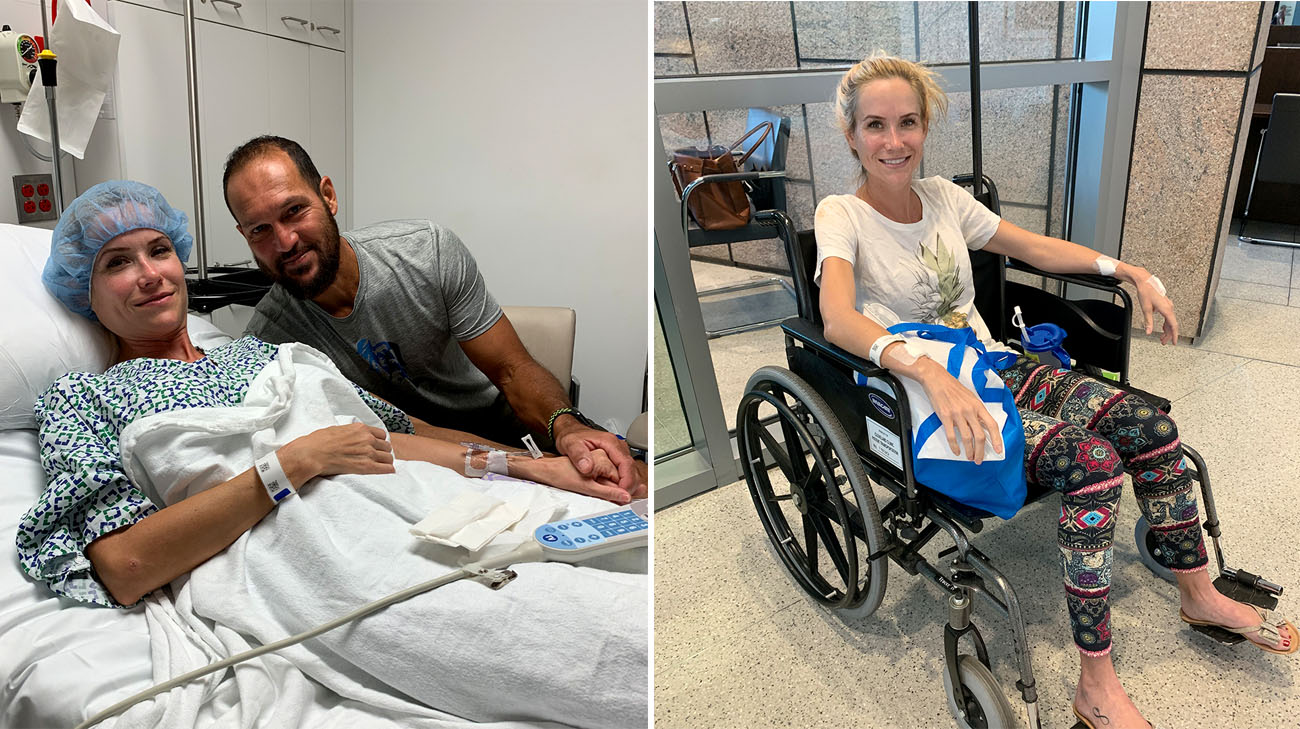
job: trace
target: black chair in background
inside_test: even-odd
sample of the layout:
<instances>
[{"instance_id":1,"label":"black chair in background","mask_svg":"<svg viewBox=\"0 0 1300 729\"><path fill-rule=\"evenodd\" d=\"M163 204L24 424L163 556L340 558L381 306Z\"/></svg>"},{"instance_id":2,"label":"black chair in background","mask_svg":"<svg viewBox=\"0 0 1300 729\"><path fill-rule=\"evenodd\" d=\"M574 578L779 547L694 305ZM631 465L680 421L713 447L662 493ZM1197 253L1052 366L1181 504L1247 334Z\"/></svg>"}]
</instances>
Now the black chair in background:
<instances>
[{"instance_id":1,"label":"black chair in background","mask_svg":"<svg viewBox=\"0 0 1300 729\"><path fill-rule=\"evenodd\" d=\"M716 175L703 178L698 182L705 184L735 180L745 183L754 211L748 224L736 229L711 231L688 225L687 232L688 247L693 248L726 244L728 261L736 265L732 244L780 238L783 247L792 242L795 233L788 217L785 178L784 174L790 134L790 118L779 116L766 109L749 109L746 128L750 129L763 122L772 122L774 131L745 162L743 171L734 175ZM751 330L777 325L794 312L795 291L785 279L774 276L698 291L702 307L717 310L705 313L706 334L710 339ZM742 297L730 296L742 291L757 291ZM779 294L780 301L773 301L773 293ZM753 320L756 311L760 316Z\"/></svg>"},{"instance_id":2,"label":"black chair in background","mask_svg":"<svg viewBox=\"0 0 1300 729\"><path fill-rule=\"evenodd\" d=\"M1278 93L1273 96L1272 107L1267 129L1261 130L1261 140L1245 208L1242 215L1238 239L1244 242L1289 247L1300 247L1300 243L1246 236L1245 231L1257 182L1293 185L1300 185L1300 94L1288 93Z\"/></svg>"}]
</instances>

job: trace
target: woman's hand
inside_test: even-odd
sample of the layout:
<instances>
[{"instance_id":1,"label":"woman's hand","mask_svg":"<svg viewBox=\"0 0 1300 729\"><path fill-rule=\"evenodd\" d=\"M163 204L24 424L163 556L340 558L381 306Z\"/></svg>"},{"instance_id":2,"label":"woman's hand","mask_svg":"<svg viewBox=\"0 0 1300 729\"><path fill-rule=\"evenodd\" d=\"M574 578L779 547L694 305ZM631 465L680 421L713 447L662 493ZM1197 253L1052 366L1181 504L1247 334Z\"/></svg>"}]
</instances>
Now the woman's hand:
<instances>
[{"instance_id":1,"label":"woman's hand","mask_svg":"<svg viewBox=\"0 0 1300 729\"><path fill-rule=\"evenodd\" d=\"M629 503L633 497L630 493L619 486L617 469L612 467L608 456L600 449L590 452L597 463L593 472L611 474L594 478L580 473L569 459L563 456L545 456L539 459L534 459L526 455L509 463L510 475L544 483L554 487L622 504Z\"/></svg>"},{"instance_id":2,"label":"woman's hand","mask_svg":"<svg viewBox=\"0 0 1300 729\"><path fill-rule=\"evenodd\" d=\"M978 465L984 461L986 434L991 438L995 453L1003 453L1003 444L999 427L982 402L975 394L966 388L944 368L923 356L917 363L924 365L918 378L943 425L948 442L954 454L963 452L958 442L965 445L965 454Z\"/></svg>"},{"instance_id":3,"label":"woman's hand","mask_svg":"<svg viewBox=\"0 0 1300 729\"><path fill-rule=\"evenodd\" d=\"M290 481L298 488L314 477L344 474L382 474L395 472L393 450L384 430L360 423L323 428L298 438L279 449L277 455Z\"/></svg>"},{"instance_id":4,"label":"woman's hand","mask_svg":"<svg viewBox=\"0 0 1300 729\"><path fill-rule=\"evenodd\" d=\"M1132 267L1131 280L1135 287L1139 298L1139 305L1143 311L1146 335L1153 332L1153 312L1159 313L1163 320L1163 329L1160 339L1162 344L1177 344L1178 326L1174 313L1172 301L1166 296L1163 287L1153 275L1142 267Z\"/></svg>"}]
</instances>

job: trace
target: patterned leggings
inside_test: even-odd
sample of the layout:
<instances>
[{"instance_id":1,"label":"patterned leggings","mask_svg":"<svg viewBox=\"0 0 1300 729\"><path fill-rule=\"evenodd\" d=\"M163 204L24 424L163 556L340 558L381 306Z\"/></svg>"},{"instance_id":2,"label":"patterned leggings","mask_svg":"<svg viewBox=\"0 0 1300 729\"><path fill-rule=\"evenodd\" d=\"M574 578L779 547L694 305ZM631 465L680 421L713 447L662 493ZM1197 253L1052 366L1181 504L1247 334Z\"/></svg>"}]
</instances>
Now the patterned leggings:
<instances>
[{"instance_id":1,"label":"patterned leggings","mask_svg":"<svg viewBox=\"0 0 1300 729\"><path fill-rule=\"evenodd\" d=\"M1027 480L1053 488L1062 494L1058 533L1068 610L1077 647L1088 656L1104 656L1111 648L1109 601L1114 523L1125 469L1132 475L1135 494L1160 549L1157 558L1162 565L1178 573L1205 569L1208 562L1190 476L1185 473L1178 432L1172 420L1142 399L1080 373L1049 368L1023 356L1000 374L1015 396L1024 424Z\"/></svg>"}]
</instances>

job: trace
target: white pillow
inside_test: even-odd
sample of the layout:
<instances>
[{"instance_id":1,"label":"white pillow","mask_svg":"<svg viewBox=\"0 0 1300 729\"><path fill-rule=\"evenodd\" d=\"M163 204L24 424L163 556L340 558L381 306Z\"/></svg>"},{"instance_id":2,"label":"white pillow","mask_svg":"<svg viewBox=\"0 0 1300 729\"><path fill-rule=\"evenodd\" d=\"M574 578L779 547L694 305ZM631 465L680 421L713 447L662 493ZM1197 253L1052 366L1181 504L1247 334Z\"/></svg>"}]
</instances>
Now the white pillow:
<instances>
[{"instance_id":1,"label":"white pillow","mask_svg":"<svg viewBox=\"0 0 1300 729\"><path fill-rule=\"evenodd\" d=\"M8 224L0 224L0 293L0 430L35 428L34 407L36 401L55 379L71 371L104 372L111 352L109 337L102 327L68 310L46 291L40 279L49 252L51 230ZM189 321L191 338L199 347L209 347L231 339L213 325L190 314Z\"/></svg>"}]
</instances>

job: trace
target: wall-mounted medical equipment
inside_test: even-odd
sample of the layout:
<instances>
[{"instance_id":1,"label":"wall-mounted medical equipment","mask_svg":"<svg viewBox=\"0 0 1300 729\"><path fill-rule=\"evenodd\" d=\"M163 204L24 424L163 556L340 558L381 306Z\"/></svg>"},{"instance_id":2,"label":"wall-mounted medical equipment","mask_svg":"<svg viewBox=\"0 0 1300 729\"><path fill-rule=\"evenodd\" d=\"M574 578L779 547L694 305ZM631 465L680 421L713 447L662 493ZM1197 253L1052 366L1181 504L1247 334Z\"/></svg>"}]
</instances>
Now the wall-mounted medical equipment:
<instances>
[{"instance_id":1,"label":"wall-mounted medical equipment","mask_svg":"<svg viewBox=\"0 0 1300 729\"><path fill-rule=\"evenodd\" d=\"M37 55L40 50L36 41L31 35L23 34L13 31L9 25L4 25L0 30L0 103L20 103L25 101L37 71Z\"/></svg>"}]
</instances>

